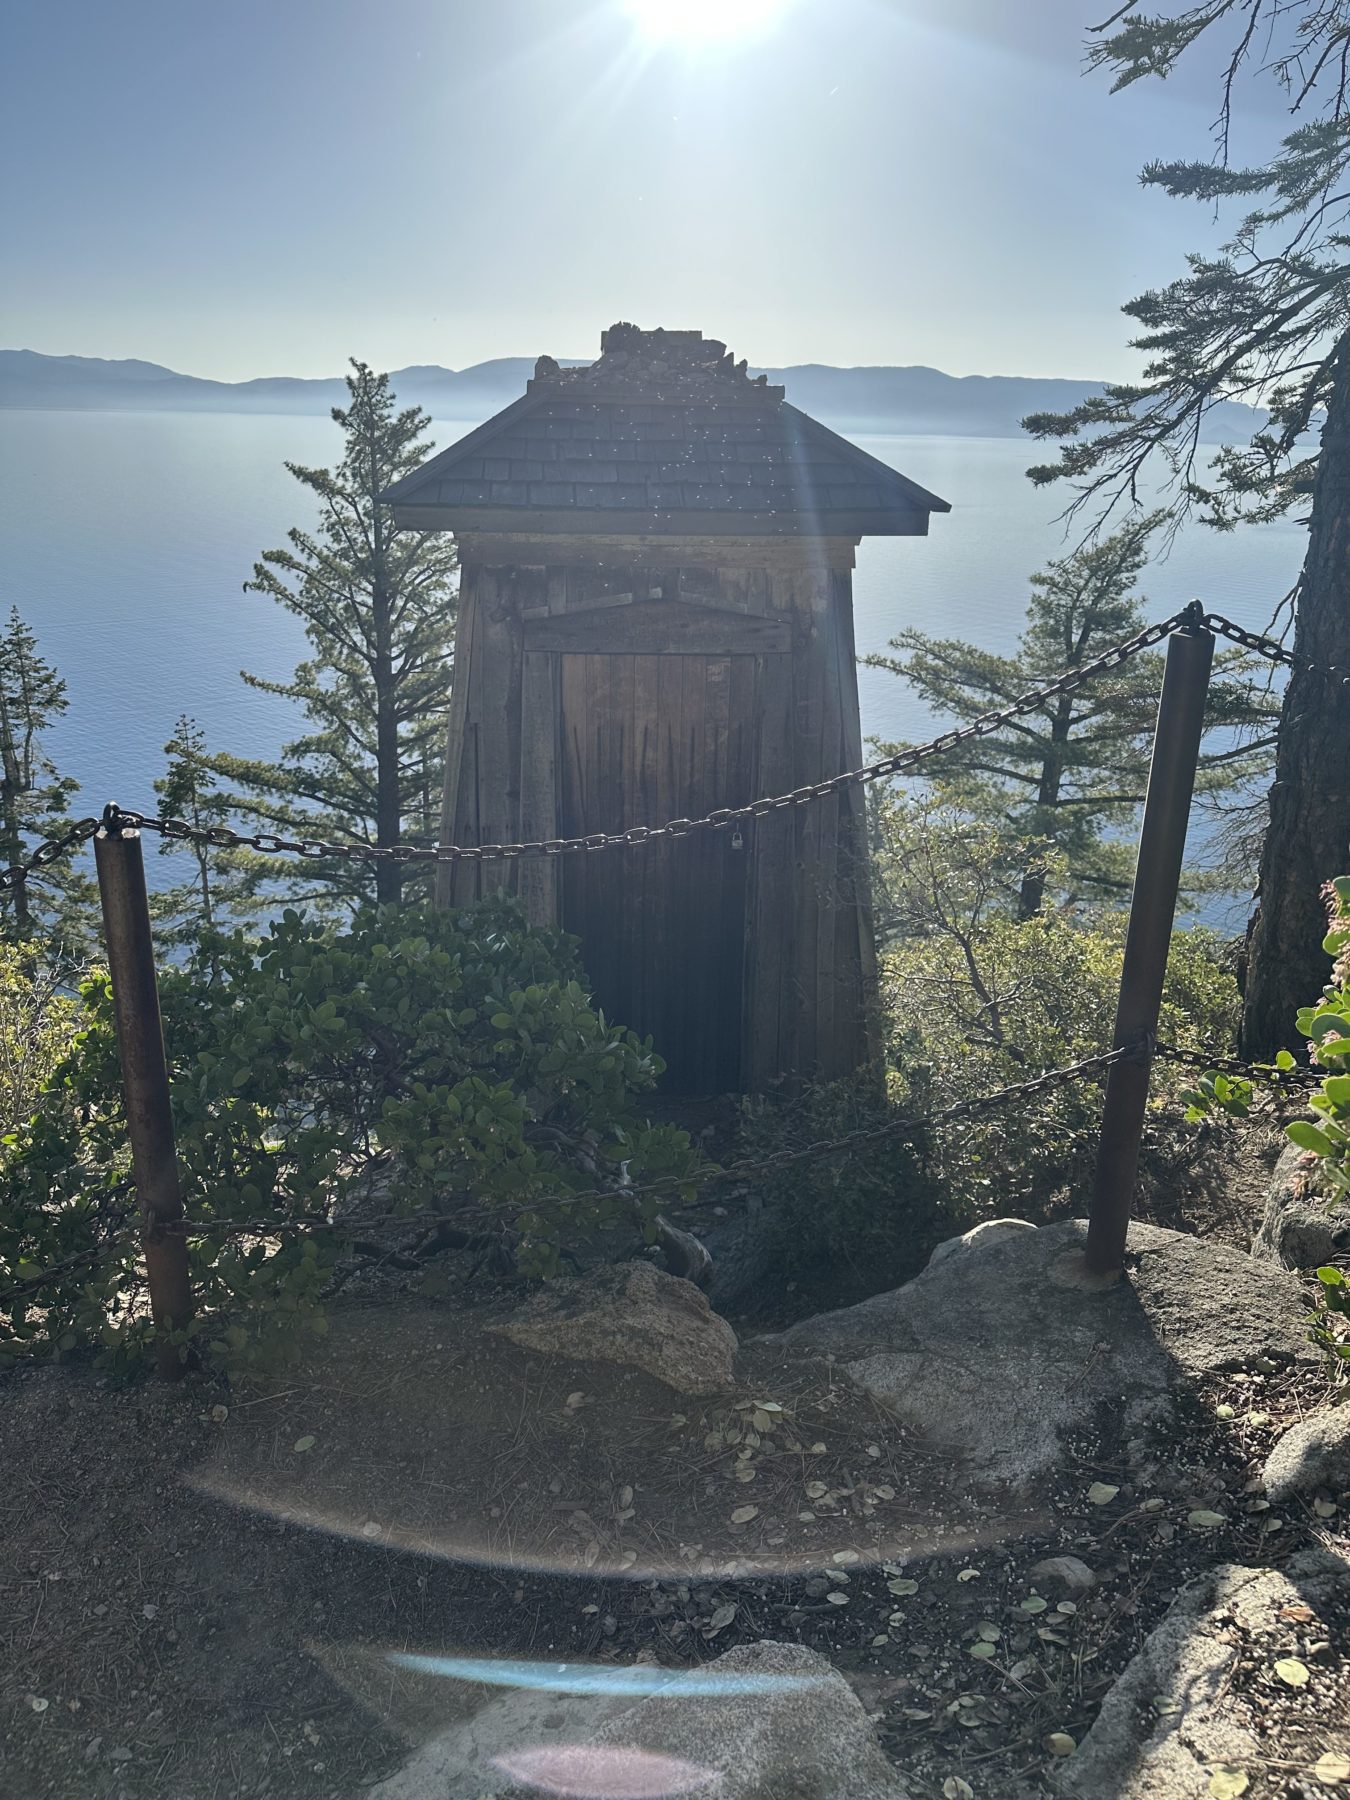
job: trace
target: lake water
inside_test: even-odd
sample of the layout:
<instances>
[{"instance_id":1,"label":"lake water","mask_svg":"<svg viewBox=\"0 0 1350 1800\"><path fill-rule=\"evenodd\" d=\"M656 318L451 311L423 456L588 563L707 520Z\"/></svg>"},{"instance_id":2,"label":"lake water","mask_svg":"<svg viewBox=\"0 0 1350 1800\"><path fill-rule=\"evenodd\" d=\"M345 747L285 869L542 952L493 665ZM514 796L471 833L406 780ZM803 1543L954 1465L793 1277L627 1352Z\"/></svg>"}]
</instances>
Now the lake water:
<instances>
[{"instance_id":1,"label":"lake water","mask_svg":"<svg viewBox=\"0 0 1350 1800\"><path fill-rule=\"evenodd\" d=\"M298 620L263 596L241 592L255 556L310 519L306 494L283 467L285 461L324 465L337 459L339 431L327 418L4 411L0 413L0 606L17 606L68 683L70 710L49 745L60 767L80 781L84 808L97 811L106 800L150 811L164 743L181 711L198 719L212 747L248 756L272 757L299 723L288 703L246 687L238 671L285 679L306 648ZM1066 549L1059 490L1034 490L1023 474L1037 447L1010 438L860 437L855 441L952 503L953 513L933 518L929 538L867 539L858 550L855 598L859 653L881 650L907 624L1000 651L1012 647L1023 619L1029 574ZM1148 614L1162 617L1194 597L1250 627L1263 628L1298 573L1305 533L1291 522L1223 536L1191 526L1147 574ZM927 736L934 722L904 684L881 671L860 670L863 733L889 739ZM431 437L440 449L476 422L436 421Z\"/></svg>"}]
</instances>

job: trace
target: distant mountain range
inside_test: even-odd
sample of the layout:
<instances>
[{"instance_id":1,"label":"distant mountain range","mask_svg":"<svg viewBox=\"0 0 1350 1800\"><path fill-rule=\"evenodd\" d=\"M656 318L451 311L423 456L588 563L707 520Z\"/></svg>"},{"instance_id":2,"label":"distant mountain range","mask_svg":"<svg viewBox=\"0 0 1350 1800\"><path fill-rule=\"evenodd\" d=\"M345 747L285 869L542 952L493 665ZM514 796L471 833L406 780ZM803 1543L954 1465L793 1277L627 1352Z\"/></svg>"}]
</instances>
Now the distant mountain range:
<instances>
[{"instance_id":1,"label":"distant mountain range","mask_svg":"<svg viewBox=\"0 0 1350 1800\"><path fill-rule=\"evenodd\" d=\"M1031 412L1067 410L1103 387L1086 381L995 376L954 377L928 367L842 367L810 364L765 370L771 383L782 383L792 404L842 429L894 435L1019 436L1021 419ZM150 362L47 355L23 350L0 351L0 409L322 414L347 398L343 380L275 377L232 383L187 376ZM493 359L461 370L421 364L391 372L392 383L401 403L420 405L439 420L483 420L521 394L534 367L531 357ZM1244 405L1224 404L1210 415L1207 439L1216 443L1248 437L1262 416Z\"/></svg>"}]
</instances>

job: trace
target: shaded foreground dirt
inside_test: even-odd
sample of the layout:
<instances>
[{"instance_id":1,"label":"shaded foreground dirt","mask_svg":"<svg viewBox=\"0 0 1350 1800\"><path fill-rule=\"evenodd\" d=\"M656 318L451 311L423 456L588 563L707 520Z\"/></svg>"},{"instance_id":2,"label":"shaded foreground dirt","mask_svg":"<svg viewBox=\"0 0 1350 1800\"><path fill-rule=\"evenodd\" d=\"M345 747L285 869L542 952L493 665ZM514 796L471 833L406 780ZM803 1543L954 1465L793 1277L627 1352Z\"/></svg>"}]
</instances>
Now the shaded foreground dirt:
<instances>
[{"instance_id":1,"label":"shaded foreground dirt","mask_svg":"<svg viewBox=\"0 0 1350 1800\"><path fill-rule=\"evenodd\" d=\"M1348 1549L1343 1516L1301 1502L1269 1510L1247 1488L1255 1466L1301 1404L1282 1372L1240 1371L1195 1402L1185 1428L1159 1444L1148 1484L1129 1486L1107 1421L1076 1445L1041 1502L1011 1518L981 1499L826 1368L783 1364L747 1346L741 1385L725 1397L694 1403L641 1376L550 1360L481 1334L483 1317L407 1303L335 1308L331 1332L285 1377L232 1391L200 1378L175 1389L118 1387L77 1366L18 1373L0 1386L5 1660L0 1681L0 1793L17 1797L355 1796L465 1706L465 1684L395 1669L387 1652L688 1665L760 1636L800 1641L826 1652L877 1716L882 1739L923 1796L959 1774L980 1797L1044 1779L1049 1732L1081 1739L1111 1682L1190 1575L1219 1562L1278 1563L1309 1543ZM1260 1665L1249 1676L1279 1763L1287 1715L1307 1716L1290 1742L1315 1748L1329 1707L1345 1706L1350 1620L1306 1622L1297 1644L1315 1678L1296 1695ZM1089 1588L1034 1568L1066 1555L1091 1571ZM1287 1770L1252 1795L1320 1792Z\"/></svg>"}]
</instances>

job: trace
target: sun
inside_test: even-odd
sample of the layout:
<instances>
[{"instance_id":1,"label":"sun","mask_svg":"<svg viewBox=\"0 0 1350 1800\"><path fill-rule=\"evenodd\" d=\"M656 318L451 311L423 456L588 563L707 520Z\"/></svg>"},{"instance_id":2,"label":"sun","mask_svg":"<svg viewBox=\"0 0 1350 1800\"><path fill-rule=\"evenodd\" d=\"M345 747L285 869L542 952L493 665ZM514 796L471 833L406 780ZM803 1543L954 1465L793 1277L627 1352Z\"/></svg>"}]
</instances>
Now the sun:
<instances>
[{"instance_id":1,"label":"sun","mask_svg":"<svg viewBox=\"0 0 1350 1800\"><path fill-rule=\"evenodd\" d=\"M770 24L784 9L787 0L623 0L625 8L645 35L652 39L688 44L703 44L740 38Z\"/></svg>"}]
</instances>

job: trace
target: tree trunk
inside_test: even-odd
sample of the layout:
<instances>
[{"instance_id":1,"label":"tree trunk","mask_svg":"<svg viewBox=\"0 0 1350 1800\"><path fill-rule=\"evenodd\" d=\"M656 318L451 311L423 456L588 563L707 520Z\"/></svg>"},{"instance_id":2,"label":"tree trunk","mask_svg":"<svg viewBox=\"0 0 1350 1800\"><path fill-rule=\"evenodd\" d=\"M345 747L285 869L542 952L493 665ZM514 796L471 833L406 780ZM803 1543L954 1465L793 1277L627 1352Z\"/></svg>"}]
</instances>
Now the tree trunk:
<instances>
[{"instance_id":1,"label":"tree trunk","mask_svg":"<svg viewBox=\"0 0 1350 1800\"><path fill-rule=\"evenodd\" d=\"M367 482L373 562L372 607L374 631L373 679L376 705L376 846L389 848L400 843L402 824L402 805L397 684L394 671L393 600L388 584L386 522L379 498L385 485L377 439L372 429L367 436ZM374 864L377 904L399 906L402 898L403 864L382 860Z\"/></svg>"},{"instance_id":2,"label":"tree trunk","mask_svg":"<svg viewBox=\"0 0 1350 1800\"><path fill-rule=\"evenodd\" d=\"M7 706L0 705L0 831L6 865L11 868L20 866L24 860L24 845L19 816L18 799L23 787L13 732L13 722ZM26 876L17 880L10 891L14 918L14 935L20 939L29 937L32 927Z\"/></svg>"},{"instance_id":3,"label":"tree trunk","mask_svg":"<svg viewBox=\"0 0 1350 1800\"><path fill-rule=\"evenodd\" d=\"M1269 823L1261 853L1257 910L1250 925L1240 1044L1243 1056L1256 1059L1297 1044L1295 1010L1316 1000L1329 977L1330 962L1320 945L1327 929L1322 884L1350 869L1350 690L1342 679L1294 665L1281 709L1274 784L1269 795ZM1294 651L1318 666L1350 669L1350 336L1340 340L1315 481L1308 547L1299 586Z\"/></svg>"},{"instance_id":4,"label":"tree trunk","mask_svg":"<svg viewBox=\"0 0 1350 1800\"><path fill-rule=\"evenodd\" d=\"M400 838L401 818L399 764L399 741L392 671L385 658L377 659L377 712L376 727L377 745L376 842L380 847L397 845ZM380 859L375 865L377 902L398 905L401 899L403 868L399 863Z\"/></svg>"},{"instance_id":5,"label":"tree trunk","mask_svg":"<svg viewBox=\"0 0 1350 1800\"><path fill-rule=\"evenodd\" d=\"M1051 724L1050 742L1042 767L1037 796L1035 820L1039 827L1047 824L1047 813L1053 820L1053 809L1058 806L1069 737L1073 703L1070 694L1059 698ZM1019 895L1018 918L1024 922L1036 916L1043 906L1046 883L1045 874L1032 870L1024 875ZM1055 833L1053 825L1041 834L1054 841ZM1070 661L1071 668L1081 661L1081 655Z\"/></svg>"},{"instance_id":6,"label":"tree trunk","mask_svg":"<svg viewBox=\"0 0 1350 1800\"><path fill-rule=\"evenodd\" d=\"M389 602L386 595L378 589L375 595L376 651L374 662L374 681L376 698L376 844L381 847L396 845L400 839L402 823L399 732L396 708L398 695L394 676ZM399 905L401 898L403 865L382 859L375 864L376 897L379 904Z\"/></svg>"},{"instance_id":7,"label":"tree trunk","mask_svg":"<svg viewBox=\"0 0 1350 1800\"><path fill-rule=\"evenodd\" d=\"M24 846L16 811L6 791L0 824L2 830L6 866L13 868L21 865L24 857ZM16 881L10 891L14 920L14 933L17 939L24 939L31 935L32 921L27 888L27 877L23 876Z\"/></svg>"}]
</instances>

